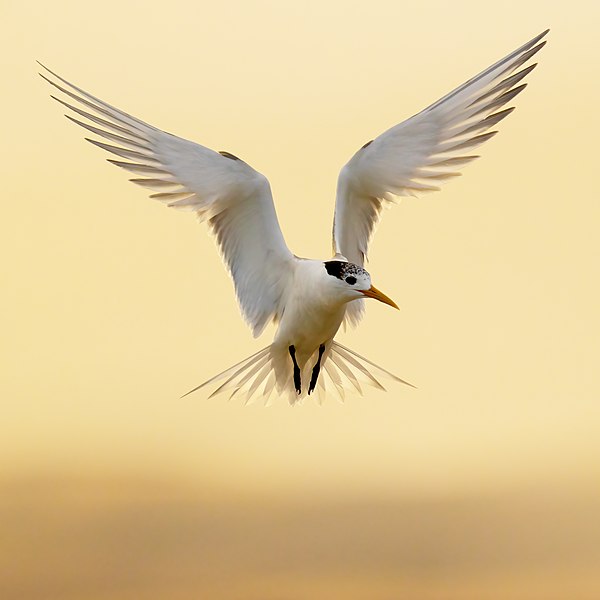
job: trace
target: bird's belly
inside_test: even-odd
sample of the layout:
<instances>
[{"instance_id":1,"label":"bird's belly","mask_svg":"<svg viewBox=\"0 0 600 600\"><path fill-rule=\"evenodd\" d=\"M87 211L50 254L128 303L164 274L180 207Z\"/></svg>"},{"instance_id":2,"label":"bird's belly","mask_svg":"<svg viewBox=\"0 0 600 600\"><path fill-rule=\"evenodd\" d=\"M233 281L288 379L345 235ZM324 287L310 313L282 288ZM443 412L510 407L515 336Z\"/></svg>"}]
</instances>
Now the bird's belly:
<instances>
[{"instance_id":1,"label":"bird's belly","mask_svg":"<svg viewBox=\"0 0 600 600\"><path fill-rule=\"evenodd\" d=\"M341 325L345 312L345 305L338 307L332 308L317 304L302 302L304 303L292 303L288 306L282 318L273 343L289 348L292 344L295 348L299 363L301 367L318 350L320 345L327 345L333 338Z\"/></svg>"}]
</instances>

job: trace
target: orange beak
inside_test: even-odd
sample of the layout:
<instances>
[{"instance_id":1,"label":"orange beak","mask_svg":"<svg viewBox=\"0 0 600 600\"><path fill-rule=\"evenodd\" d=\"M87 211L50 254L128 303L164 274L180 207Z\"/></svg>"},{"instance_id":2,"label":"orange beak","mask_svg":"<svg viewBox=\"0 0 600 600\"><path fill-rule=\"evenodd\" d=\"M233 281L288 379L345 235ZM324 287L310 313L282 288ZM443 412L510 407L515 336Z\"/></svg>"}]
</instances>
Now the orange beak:
<instances>
[{"instance_id":1,"label":"orange beak","mask_svg":"<svg viewBox=\"0 0 600 600\"><path fill-rule=\"evenodd\" d=\"M382 302L390 306L399 310L399 308L394 301L373 286L371 286L368 290L360 291L364 296L369 298L373 298Z\"/></svg>"}]
</instances>

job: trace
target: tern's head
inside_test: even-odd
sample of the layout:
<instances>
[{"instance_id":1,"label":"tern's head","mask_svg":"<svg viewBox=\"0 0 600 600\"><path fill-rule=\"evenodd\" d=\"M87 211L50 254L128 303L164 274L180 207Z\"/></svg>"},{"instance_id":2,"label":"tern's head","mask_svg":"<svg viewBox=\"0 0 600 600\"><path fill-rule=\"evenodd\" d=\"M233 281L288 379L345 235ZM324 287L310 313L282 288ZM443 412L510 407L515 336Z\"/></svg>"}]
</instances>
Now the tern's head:
<instances>
[{"instance_id":1,"label":"tern's head","mask_svg":"<svg viewBox=\"0 0 600 600\"><path fill-rule=\"evenodd\" d=\"M334 284L341 294L345 297L347 302L364 297L374 298L397 309L398 307L391 299L374 287L371 283L371 278L369 273L363 268L355 264L339 260L324 261L324 265L327 273L330 277L330 282Z\"/></svg>"}]
</instances>

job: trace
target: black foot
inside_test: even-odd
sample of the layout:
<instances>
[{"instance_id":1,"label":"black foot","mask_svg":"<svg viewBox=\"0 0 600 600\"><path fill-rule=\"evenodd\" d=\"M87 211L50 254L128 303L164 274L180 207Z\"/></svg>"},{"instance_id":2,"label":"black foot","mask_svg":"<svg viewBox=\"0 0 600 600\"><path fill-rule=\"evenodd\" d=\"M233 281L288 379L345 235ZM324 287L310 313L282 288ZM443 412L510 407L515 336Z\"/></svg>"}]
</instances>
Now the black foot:
<instances>
[{"instance_id":1,"label":"black foot","mask_svg":"<svg viewBox=\"0 0 600 600\"><path fill-rule=\"evenodd\" d=\"M321 359L325 349L325 347L322 343L319 348L319 355L316 363L312 371L311 379L308 392L309 395L314 391L318 378L320 371L320 367Z\"/></svg>"},{"instance_id":2,"label":"black foot","mask_svg":"<svg viewBox=\"0 0 600 600\"><path fill-rule=\"evenodd\" d=\"M294 368L293 377L295 389L298 395L301 394L301 376L299 367L296 360L296 353L294 345L289 345L289 352L293 362Z\"/></svg>"}]
</instances>

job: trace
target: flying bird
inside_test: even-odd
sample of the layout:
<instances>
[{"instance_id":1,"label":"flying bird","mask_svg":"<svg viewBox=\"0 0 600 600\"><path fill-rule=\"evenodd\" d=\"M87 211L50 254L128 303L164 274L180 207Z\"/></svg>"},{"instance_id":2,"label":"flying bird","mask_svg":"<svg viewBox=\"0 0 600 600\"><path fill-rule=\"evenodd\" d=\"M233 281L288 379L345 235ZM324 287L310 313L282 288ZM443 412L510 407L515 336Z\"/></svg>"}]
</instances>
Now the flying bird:
<instances>
[{"instance_id":1,"label":"flying bird","mask_svg":"<svg viewBox=\"0 0 600 600\"><path fill-rule=\"evenodd\" d=\"M259 336L270 321L278 325L272 344L195 388L190 393L210 384L218 385L211 396L225 391L245 394L247 401L257 393L267 401L274 392L294 404L314 393L321 401L330 390L343 398L345 389L362 393L361 382L384 389L377 378L383 376L411 385L334 340L342 323L357 325L363 315L365 298L371 298L396 308L396 304L372 284L370 274L364 267L371 238L384 206L403 196L414 196L439 189L439 184L460 174L458 170L479 157L471 152L498 133L492 129L515 109L506 107L527 85L521 81L537 66L528 62L544 45L545 31L418 113L364 144L341 170L338 179L333 227L333 257L324 260L300 258L290 251L280 229L268 180L241 159L225 150L219 152L163 131L97 98L41 65L45 72L39 74L61 94L51 96L69 110L68 119L106 141L86 137L89 142L125 160L108 161L138 176L129 180L153 191L150 196L174 208L191 210L210 228L233 281L240 309L254 336Z\"/></svg>"}]
</instances>

